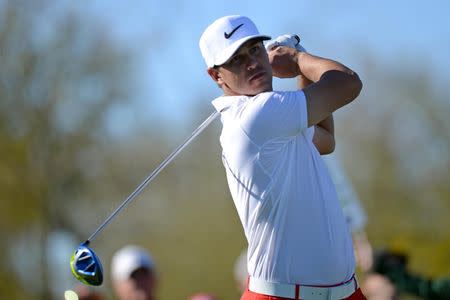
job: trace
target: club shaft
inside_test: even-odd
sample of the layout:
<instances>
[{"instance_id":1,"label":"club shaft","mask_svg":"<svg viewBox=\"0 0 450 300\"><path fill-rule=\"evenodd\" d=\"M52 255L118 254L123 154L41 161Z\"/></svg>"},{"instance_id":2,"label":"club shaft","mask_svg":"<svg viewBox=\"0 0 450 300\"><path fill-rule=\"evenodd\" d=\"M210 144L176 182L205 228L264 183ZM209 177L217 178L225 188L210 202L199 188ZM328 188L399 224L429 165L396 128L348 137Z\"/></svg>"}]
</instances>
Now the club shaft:
<instances>
[{"instance_id":1,"label":"club shaft","mask_svg":"<svg viewBox=\"0 0 450 300\"><path fill-rule=\"evenodd\" d=\"M99 233L111 222L113 218L123 210L132 200L136 198L149 183L170 163L173 159L205 129L220 113L215 111L201 124L193 132L184 142L180 145L152 172L150 174L116 209L96 230L88 239L85 243L89 244L89 242L93 241L97 235Z\"/></svg>"}]
</instances>

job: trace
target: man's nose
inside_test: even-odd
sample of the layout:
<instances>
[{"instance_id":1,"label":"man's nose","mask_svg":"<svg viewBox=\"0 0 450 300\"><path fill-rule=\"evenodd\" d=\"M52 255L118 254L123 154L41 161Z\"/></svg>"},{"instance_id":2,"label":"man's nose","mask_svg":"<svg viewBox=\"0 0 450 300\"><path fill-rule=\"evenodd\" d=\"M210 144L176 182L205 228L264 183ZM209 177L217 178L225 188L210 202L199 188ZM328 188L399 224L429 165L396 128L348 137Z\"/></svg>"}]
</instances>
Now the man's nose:
<instances>
[{"instance_id":1,"label":"man's nose","mask_svg":"<svg viewBox=\"0 0 450 300\"><path fill-rule=\"evenodd\" d=\"M247 70L251 70L255 68L256 67L258 63L256 57L250 56L249 56L246 63L246 68Z\"/></svg>"}]
</instances>

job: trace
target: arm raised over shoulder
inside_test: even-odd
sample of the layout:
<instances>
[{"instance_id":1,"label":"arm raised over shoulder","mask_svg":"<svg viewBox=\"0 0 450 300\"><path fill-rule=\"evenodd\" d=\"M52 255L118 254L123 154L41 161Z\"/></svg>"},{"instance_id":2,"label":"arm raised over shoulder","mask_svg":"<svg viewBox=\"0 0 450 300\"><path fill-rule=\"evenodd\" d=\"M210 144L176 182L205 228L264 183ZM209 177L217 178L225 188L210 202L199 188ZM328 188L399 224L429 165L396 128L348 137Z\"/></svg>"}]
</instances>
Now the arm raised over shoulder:
<instances>
[{"instance_id":1,"label":"arm raised over shoulder","mask_svg":"<svg viewBox=\"0 0 450 300\"><path fill-rule=\"evenodd\" d=\"M314 127L314 131L313 142L317 149L321 155L329 154L333 152L335 148L334 123L333 116L331 113L330 115L321 121L317 123ZM314 83L304 76L300 75L297 78L297 84L298 88L303 90L310 85Z\"/></svg>"},{"instance_id":2,"label":"arm raised over shoulder","mask_svg":"<svg viewBox=\"0 0 450 300\"><path fill-rule=\"evenodd\" d=\"M315 56L305 52L300 52L293 48L282 46L277 46L270 49L268 53L274 76L282 78L295 77L301 75L314 82L303 89L307 99L308 121L308 126L316 125L329 116L338 109L354 100L359 94L362 88L362 83L357 74L345 66L338 62L328 59Z\"/></svg>"}]
</instances>

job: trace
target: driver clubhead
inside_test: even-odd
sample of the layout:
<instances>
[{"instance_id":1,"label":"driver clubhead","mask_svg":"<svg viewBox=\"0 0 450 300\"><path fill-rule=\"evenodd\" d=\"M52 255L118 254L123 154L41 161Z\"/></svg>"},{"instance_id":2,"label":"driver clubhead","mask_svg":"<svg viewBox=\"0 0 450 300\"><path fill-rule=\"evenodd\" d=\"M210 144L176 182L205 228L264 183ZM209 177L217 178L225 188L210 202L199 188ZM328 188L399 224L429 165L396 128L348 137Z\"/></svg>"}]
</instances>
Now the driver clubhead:
<instances>
[{"instance_id":1,"label":"driver clubhead","mask_svg":"<svg viewBox=\"0 0 450 300\"><path fill-rule=\"evenodd\" d=\"M79 245L72 255L70 260L70 264L71 270L74 276L81 282L85 284L97 286L102 284L103 280L103 272L102 265L100 259L96 255L93 250L88 247L88 241Z\"/></svg>"}]
</instances>

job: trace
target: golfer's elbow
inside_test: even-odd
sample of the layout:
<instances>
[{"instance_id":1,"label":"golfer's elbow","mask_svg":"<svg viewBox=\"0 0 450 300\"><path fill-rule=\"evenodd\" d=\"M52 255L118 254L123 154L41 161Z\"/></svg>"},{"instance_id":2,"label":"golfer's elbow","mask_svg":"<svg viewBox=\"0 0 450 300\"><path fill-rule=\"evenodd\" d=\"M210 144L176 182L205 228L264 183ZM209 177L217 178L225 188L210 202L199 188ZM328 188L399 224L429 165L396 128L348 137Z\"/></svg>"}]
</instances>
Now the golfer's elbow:
<instances>
[{"instance_id":1,"label":"golfer's elbow","mask_svg":"<svg viewBox=\"0 0 450 300\"><path fill-rule=\"evenodd\" d=\"M333 134L327 131L321 127L316 125L315 128L315 133L313 137L313 142L317 149L320 154L323 155L330 154L334 152L335 148L335 139Z\"/></svg>"},{"instance_id":2,"label":"golfer's elbow","mask_svg":"<svg viewBox=\"0 0 450 300\"><path fill-rule=\"evenodd\" d=\"M362 89L362 83L357 73L354 72L349 69L343 70L334 70L328 71L323 74L321 78L328 84L327 92L336 102L339 108L346 105L355 100L360 93Z\"/></svg>"},{"instance_id":3,"label":"golfer's elbow","mask_svg":"<svg viewBox=\"0 0 450 300\"><path fill-rule=\"evenodd\" d=\"M329 144L325 154L330 154L334 152L335 151L336 143L334 137L331 142Z\"/></svg>"},{"instance_id":4,"label":"golfer's elbow","mask_svg":"<svg viewBox=\"0 0 450 300\"><path fill-rule=\"evenodd\" d=\"M321 155L327 155L333 153L335 149L335 145L334 144L330 145L332 144L328 145L325 146L327 147L323 147L319 149L318 150Z\"/></svg>"},{"instance_id":5,"label":"golfer's elbow","mask_svg":"<svg viewBox=\"0 0 450 300\"><path fill-rule=\"evenodd\" d=\"M363 85L357 73L353 72L350 74L348 74L345 87L346 93L346 98L348 102L349 103L356 99L360 93L362 89Z\"/></svg>"}]
</instances>

